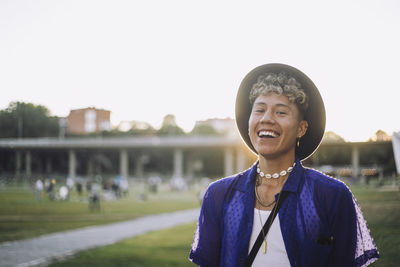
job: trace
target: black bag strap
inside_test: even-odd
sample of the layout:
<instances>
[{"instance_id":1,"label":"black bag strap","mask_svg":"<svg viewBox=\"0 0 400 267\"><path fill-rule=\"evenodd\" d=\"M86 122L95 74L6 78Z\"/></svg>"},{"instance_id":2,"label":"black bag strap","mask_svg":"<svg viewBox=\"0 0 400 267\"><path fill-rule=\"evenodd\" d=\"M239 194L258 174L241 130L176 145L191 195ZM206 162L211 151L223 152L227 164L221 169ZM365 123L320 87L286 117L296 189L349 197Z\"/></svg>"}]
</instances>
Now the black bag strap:
<instances>
[{"instance_id":1,"label":"black bag strap","mask_svg":"<svg viewBox=\"0 0 400 267\"><path fill-rule=\"evenodd\" d=\"M274 207L271 212L268 218L258 236L250 252L247 257L245 267L250 267L252 264L257 254L264 239L263 230L266 236L268 233L269 229L278 213L284 201L288 195L288 191L283 191L279 194L281 194L280 198L278 202ZM276 213L275 211L276 208Z\"/></svg>"}]
</instances>

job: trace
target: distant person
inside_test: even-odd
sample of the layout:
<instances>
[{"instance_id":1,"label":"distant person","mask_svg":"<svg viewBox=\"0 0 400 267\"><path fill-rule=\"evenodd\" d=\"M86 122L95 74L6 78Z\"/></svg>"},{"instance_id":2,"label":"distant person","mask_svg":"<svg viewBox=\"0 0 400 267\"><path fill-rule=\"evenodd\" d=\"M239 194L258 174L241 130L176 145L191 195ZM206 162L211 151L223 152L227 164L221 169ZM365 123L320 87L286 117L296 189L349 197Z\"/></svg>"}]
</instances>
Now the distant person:
<instances>
[{"instance_id":1,"label":"distant person","mask_svg":"<svg viewBox=\"0 0 400 267\"><path fill-rule=\"evenodd\" d=\"M76 189L79 196L82 196L83 187L81 179L80 181L79 179L76 183Z\"/></svg>"},{"instance_id":2,"label":"distant person","mask_svg":"<svg viewBox=\"0 0 400 267\"><path fill-rule=\"evenodd\" d=\"M128 195L129 191L129 186L128 179L126 177L122 177L122 179L119 184L120 186L120 188L122 195L126 197Z\"/></svg>"},{"instance_id":3,"label":"distant person","mask_svg":"<svg viewBox=\"0 0 400 267\"><path fill-rule=\"evenodd\" d=\"M40 180L42 179L38 179L35 184L36 197L37 201L41 201L41 197L44 186L42 181Z\"/></svg>"},{"instance_id":4,"label":"distant person","mask_svg":"<svg viewBox=\"0 0 400 267\"><path fill-rule=\"evenodd\" d=\"M51 179L51 180L48 186L47 191L48 196L51 201L55 200L55 193L54 193L56 181L55 179Z\"/></svg>"},{"instance_id":5,"label":"distant person","mask_svg":"<svg viewBox=\"0 0 400 267\"><path fill-rule=\"evenodd\" d=\"M158 175L154 175L152 176L148 179L149 187L150 190L149 191L153 193L157 193L159 185L162 183L161 177L158 176Z\"/></svg>"},{"instance_id":6,"label":"distant person","mask_svg":"<svg viewBox=\"0 0 400 267\"><path fill-rule=\"evenodd\" d=\"M44 182L44 187L46 191L47 192L50 185L50 180L46 178Z\"/></svg>"},{"instance_id":7,"label":"distant person","mask_svg":"<svg viewBox=\"0 0 400 267\"><path fill-rule=\"evenodd\" d=\"M311 156L320 144L325 128L325 110L323 101L317 88L311 80L300 71L290 66L281 64L266 64L253 69L244 79L239 88L236 101L236 122L242 138L250 149L258 155L258 159L251 168L240 173L214 182L208 188L203 200L202 207L190 255L192 261L201 266L297 266L301 267L326 266L366 266L375 261L379 255L357 202L350 191L344 183L315 170L303 167L301 161Z\"/></svg>"},{"instance_id":8,"label":"distant person","mask_svg":"<svg viewBox=\"0 0 400 267\"><path fill-rule=\"evenodd\" d=\"M92 181L91 180L87 180L89 181L86 181L85 185L86 189L87 192L91 192Z\"/></svg>"},{"instance_id":9,"label":"distant person","mask_svg":"<svg viewBox=\"0 0 400 267\"><path fill-rule=\"evenodd\" d=\"M60 187L59 192L59 199L62 200L68 200L69 196L69 191L67 186L64 185Z\"/></svg>"},{"instance_id":10,"label":"distant person","mask_svg":"<svg viewBox=\"0 0 400 267\"><path fill-rule=\"evenodd\" d=\"M101 185L95 181L91 183L89 199L89 210L92 211L100 211L100 197Z\"/></svg>"},{"instance_id":11,"label":"distant person","mask_svg":"<svg viewBox=\"0 0 400 267\"><path fill-rule=\"evenodd\" d=\"M111 186L112 190L113 191L116 198L119 199L123 196L126 196L128 193L129 184L127 178L121 175L116 175Z\"/></svg>"},{"instance_id":12,"label":"distant person","mask_svg":"<svg viewBox=\"0 0 400 267\"><path fill-rule=\"evenodd\" d=\"M114 179L113 184L112 182L111 188L115 198L117 199L121 198L121 192L120 187L118 181L119 180Z\"/></svg>"},{"instance_id":13,"label":"distant person","mask_svg":"<svg viewBox=\"0 0 400 267\"><path fill-rule=\"evenodd\" d=\"M67 177L66 182L66 184L69 190L72 190L74 186L74 178L70 177Z\"/></svg>"}]
</instances>

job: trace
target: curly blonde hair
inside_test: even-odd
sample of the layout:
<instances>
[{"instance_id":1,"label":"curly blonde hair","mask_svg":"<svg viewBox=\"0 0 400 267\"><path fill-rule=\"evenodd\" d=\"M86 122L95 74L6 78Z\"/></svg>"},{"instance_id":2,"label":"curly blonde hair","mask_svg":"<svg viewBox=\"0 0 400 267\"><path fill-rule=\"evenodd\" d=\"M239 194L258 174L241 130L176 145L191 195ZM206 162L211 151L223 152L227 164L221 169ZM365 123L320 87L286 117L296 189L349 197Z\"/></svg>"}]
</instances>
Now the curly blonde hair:
<instances>
[{"instance_id":1,"label":"curly blonde hair","mask_svg":"<svg viewBox=\"0 0 400 267\"><path fill-rule=\"evenodd\" d=\"M277 73L267 73L259 76L256 83L253 85L249 95L250 103L253 104L256 98L261 95L266 95L272 92L280 95L282 94L288 97L290 101L296 104L300 111L303 116L308 107L308 98L307 96L301 87L301 84L293 77L284 72Z\"/></svg>"}]
</instances>

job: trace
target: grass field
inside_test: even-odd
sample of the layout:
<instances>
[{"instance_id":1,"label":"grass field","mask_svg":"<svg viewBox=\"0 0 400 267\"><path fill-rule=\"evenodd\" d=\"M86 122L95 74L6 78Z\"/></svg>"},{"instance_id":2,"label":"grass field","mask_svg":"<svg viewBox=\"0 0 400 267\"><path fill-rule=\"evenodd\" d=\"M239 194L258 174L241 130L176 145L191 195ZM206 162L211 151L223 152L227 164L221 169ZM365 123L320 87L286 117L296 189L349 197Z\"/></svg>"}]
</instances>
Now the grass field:
<instances>
[{"instance_id":1,"label":"grass field","mask_svg":"<svg viewBox=\"0 0 400 267\"><path fill-rule=\"evenodd\" d=\"M56 262L50 266L60 266L194 266L187 259L194 232L195 224L188 224L173 228L155 232L126 240L113 245L94 249L78 253L75 257L62 262ZM367 220L373 236L379 250L381 258L371 266L378 267L392 267L399 266L400 258L400 192L381 192L375 189L353 188L353 192L359 203Z\"/></svg>"},{"instance_id":2,"label":"grass field","mask_svg":"<svg viewBox=\"0 0 400 267\"><path fill-rule=\"evenodd\" d=\"M119 200L109 201L101 201L101 209L97 212L90 212L86 194L80 197L73 192L69 201L50 201L45 195L40 202L36 201L35 195L30 192L29 188L9 187L0 189L0 242L22 239L49 233L78 228L93 225L103 224L131 219L150 214L154 214L199 207L199 203L194 192L172 192L166 189L156 194L146 194L147 198L145 201L138 200L138 186L132 190L131 194Z\"/></svg>"},{"instance_id":3,"label":"grass field","mask_svg":"<svg viewBox=\"0 0 400 267\"><path fill-rule=\"evenodd\" d=\"M188 261L189 252L194 232L195 224L187 224L164 230L153 232L134 238L128 239L113 245L89 250L77 254L74 258L61 262L57 262L51 265L52 267L71 266L134 266L138 267L143 266L160 266L167 267L196 266Z\"/></svg>"},{"instance_id":4,"label":"grass field","mask_svg":"<svg viewBox=\"0 0 400 267\"><path fill-rule=\"evenodd\" d=\"M20 239L63 230L77 228L89 225L102 224L129 219L149 214L199 207L197 199L194 191L181 193L162 190L157 194L147 194L148 198L144 201L139 201L137 188L127 197L118 201L101 202L101 212L95 213L89 212L86 197L80 198L76 195L72 195L69 202L51 202L45 197L41 202L37 202L34 195L27 189L7 187L0 190L0 241ZM56 262L51 266L193 266L187 259L194 232L195 223L150 233L123 241L113 245L84 251L62 262ZM400 191L380 191L375 188L365 188L353 187L352 191L360 204L379 250L381 258L371 266L378 267L398 266L400 261Z\"/></svg>"}]
</instances>

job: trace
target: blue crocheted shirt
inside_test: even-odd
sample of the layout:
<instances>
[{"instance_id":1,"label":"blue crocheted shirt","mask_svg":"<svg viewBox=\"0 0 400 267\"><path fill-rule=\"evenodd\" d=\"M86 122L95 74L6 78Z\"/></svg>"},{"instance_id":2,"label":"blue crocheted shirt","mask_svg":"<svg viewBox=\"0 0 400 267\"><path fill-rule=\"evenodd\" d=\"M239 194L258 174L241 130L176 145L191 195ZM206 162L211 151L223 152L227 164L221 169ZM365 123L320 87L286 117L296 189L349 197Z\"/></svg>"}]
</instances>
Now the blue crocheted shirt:
<instances>
[{"instance_id":1,"label":"blue crocheted shirt","mask_svg":"<svg viewBox=\"0 0 400 267\"><path fill-rule=\"evenodd\" d=\"M279 212L280 225L285 246L291 266L366 266L376 260L379 256L377 250L358 204L347 186L340 181L312 169L304 168L298 159L296 164L289 176L282 190L287 191L288 195ZM210 185L204 197L200 215L189 259L200 266L224 266L228 267L239 266L244 266L248 252L253 223L255 197L254 191L257 161L250 169L236 175L218 180Z\"/></svg>"}]
</instances>

